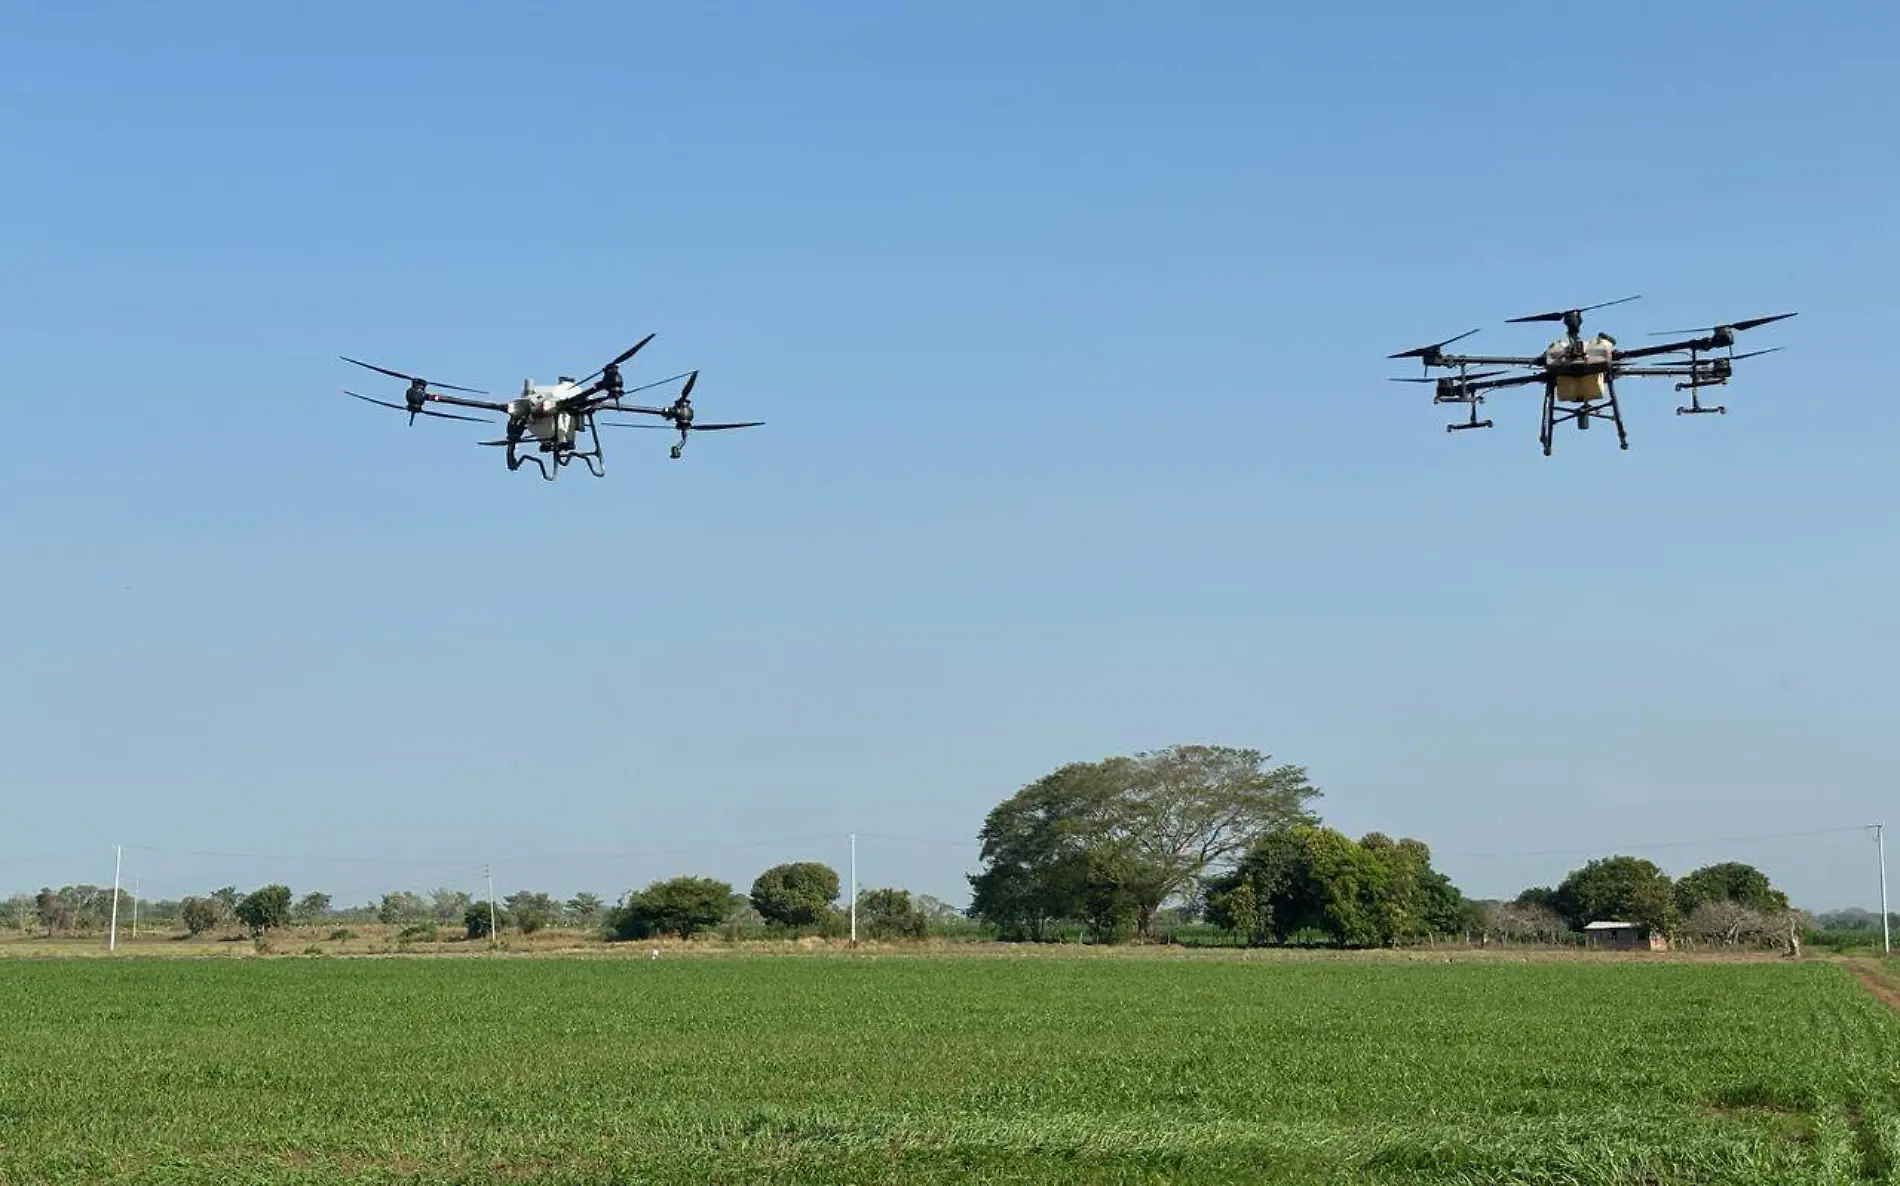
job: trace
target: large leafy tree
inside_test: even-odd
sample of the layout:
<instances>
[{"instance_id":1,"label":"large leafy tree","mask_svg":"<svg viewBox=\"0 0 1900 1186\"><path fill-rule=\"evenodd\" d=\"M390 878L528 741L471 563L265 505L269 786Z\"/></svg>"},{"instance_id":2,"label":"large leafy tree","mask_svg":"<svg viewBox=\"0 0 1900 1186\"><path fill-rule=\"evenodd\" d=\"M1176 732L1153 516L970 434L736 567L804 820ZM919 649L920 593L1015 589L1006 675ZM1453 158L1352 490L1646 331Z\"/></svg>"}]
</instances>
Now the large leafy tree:
<instances>
[{"instance_id":1,"label":"large leafy tree","mask_svg":"<svg viewBox=\"0 0 1900 1186\"><path fill-rule=\"evenodd\" d=\"M1775 914L1789 909L1786 893L1774 887L1763 871L1743 862L1728 861L1704 866L1680 878L1674 886L1677 909L1685 918L1705 904L1729 903L1760 913Z\"/></svg>"},{"instance_id":2,"label":"large leafy tree","mask_svg":"<svg viewBox=\"0 0 1900 1186\"><path fill-rule=\"evenodd\" d=\"M986 870L972 877L971 915L996 924L1008 935L1039 937L1047 921L1084 918L1099 939L1131 930L1146 936L1158 909L1172 897L1194 902L1209 871L1230 862L1263 834L1315 819L1305 804L1320 794L1299 766L1272 766L1259 750L1205 745L1184 745L1147 753L1066 764L1026 787L991 811L979 833Z\"/></svg>"},{"instance_id":3,"label":"large leafy tree","mask_svg":"<svg viewBox=\"0 0 1900 1186\"><path fill-rule=\"evenodd\" d=\"M816 925L827 917L840 891L840 880L837 872L823 863L806 861L780 864L761 873L752 884L748 901L765 921L788 927L806 927Z\"/></svg>"},{"instance_id":4,"label":"large leafy tree","mask_svg":"<svg viewBox=\"0 0 1900 1186\"><path fill-rule=\"evenodd\" d=\"M733 888L729 883L710 878L683 876L651 883L643 890L629 895L614 914L613 925L616 938L633 939L672 934L686 939L696 932L714 927L724 920L732 908Z\"/></svg>"},{"instance_id":5,"label":"large leafy tree","mask_svg":"<svg viewBox=\"0 0 1900 1186\"><path fill-rule=\"evenodd\" d=\"M1282 941L1298 931L1318 930L1343 947L1383 946L1400 939L1461 930L1472 923L1474 908L1443 874L1431 868L1429 849L1419 841L1372 833L1356 842L1334 829L1302 824L1260 837L1229 873L1208 879L1207 897L1209 920L1233 931L1248 943Z\"/></svg>"},{"instance_id":6,"label":"large leafy tree","mask_svg":"<svg viewBox=\"0 0 1900 1186\"><path fill-rule=\"evenodd\" d=\"M292 907L292 891L282 884L271 884L258 889L241 899L234 909L234 916L255 936L260 936L269 930L281 928L289 924Z\"/></svg>"},{"instance_id":7,"label":"large leafy tree","mask_svg":"<svg viewBox=\"0 0 1900 1186\"><path fill-rule=\"evenodd\" d=\"M1643 858L1619 855L1594 860L1569 874L1553 893L1550 903L1573 930L1581 930L1592 921L1630 921L1653 931L1672 931L1680 917L1673 883L1657 865Z\"/></svg>"}]
</instances>

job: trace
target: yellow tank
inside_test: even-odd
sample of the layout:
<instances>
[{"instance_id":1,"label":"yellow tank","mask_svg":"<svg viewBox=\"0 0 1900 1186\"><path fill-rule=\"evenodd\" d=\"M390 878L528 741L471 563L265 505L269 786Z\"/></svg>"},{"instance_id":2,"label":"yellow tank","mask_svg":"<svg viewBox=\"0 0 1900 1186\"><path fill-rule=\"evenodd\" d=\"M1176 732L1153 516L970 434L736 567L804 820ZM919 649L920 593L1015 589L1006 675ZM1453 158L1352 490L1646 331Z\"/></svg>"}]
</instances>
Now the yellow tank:
<instances>
[{"instance_id":1,"label":"yellow tank","mask_svg":"<svg viewBox=\"0 0 1900 1186\"><path fill-rule=\"evenodd\" d=\"M1558 376L1555 381L1555 396L1558 401L1570 403L1586 403L1606 398L1608 393L1605 375L1595 374ZM1613 343L1599 336L1584 343L1584 362L1608 364L1613 360ZM1565 360L1565 341L1556 341L1547 349L1545 357L1547 365L1557 365Z\"/></svg>"}]
</instances>

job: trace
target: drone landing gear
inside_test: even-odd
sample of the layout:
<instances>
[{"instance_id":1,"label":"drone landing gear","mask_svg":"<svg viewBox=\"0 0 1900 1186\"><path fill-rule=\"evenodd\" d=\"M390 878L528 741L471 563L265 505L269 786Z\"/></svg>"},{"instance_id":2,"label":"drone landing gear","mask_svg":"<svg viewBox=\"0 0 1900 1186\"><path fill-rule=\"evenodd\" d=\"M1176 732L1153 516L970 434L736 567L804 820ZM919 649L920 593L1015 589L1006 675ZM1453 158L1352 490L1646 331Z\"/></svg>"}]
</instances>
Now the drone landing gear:
<instances>
[{"instance_id":1,"label":"drone landing gear","mask_svg":"<svg viewBox=\"0 0 1900 1186\"><path fill-rule=\"evenodd\" d=\"M684 447L689 435L688 430L683 427L679 429L680 435L680 440L670 448L670 457L676 460L681 459Z\"/></svg>"},{"instance_id":2,"label":"drone landing gear","mask_svg":"<svg viewBox=\"0 0 1900 1186\"><path fill-rule=\"evenodd\" d=\"M1446 431L1450 433L1474 429L1493 427L1493 423L1490 419L1478 420L1477 415L1477 407L1484 401L1481 396L1472 395L1462 402L1468 403L1470 409L1467 421L1462 423L1455 423L1446 425Z\"/></svg>"},{"instance_id":3,"label":"drone landing gear","mask_svg":"<svg viewBox=\"0 0 1900 1186\"><path fill-rule=\"evenodd\" d=\"M1706 407L1699 403L1699 387L1720 385L1726 379L1719 379L1712 383L1701 382L1693 379L1689 382L1676 384L1676 390L1680 391L1686 389L1691 390L1692 400L1690 407L1678 406L1675 410L1677 415L1694 414L1727 414L1725 405L1710 406Z\"/></svg>"},{"instance_id":4,"label":"drone landing gear","mask_svg":"<svg viewBox=\"0 0 1900 1186\"><path fill-rule=\"evenodd\" d=\"M1592 418L1600 418L1607 413L1615 426L1620 448L1626 451L1629 447L1627 435L1613 381L1606 382L1606 396L1599 400L1586 400L1571 407L1559 408L1554 383L1546 384L1540 435L1540 442L1545 456L1552 455L1556 426L1574 420L1580 432L1588 429Z\"/></svg>"},{"instance_id":5,"label":"drone landing gear","mask_svg":"<svg viewBox=\"0 0 1900 1186\"><path fill-rule=\"evenodd\" d=\"M557 475L551 472L539 456L531 454L525 456L518 456L515 451L516 443L510 440L507 444L507 465L511 472L518 470L524 461L534 463L544 480L553 481Z\"/></svg>"}]
</instances>

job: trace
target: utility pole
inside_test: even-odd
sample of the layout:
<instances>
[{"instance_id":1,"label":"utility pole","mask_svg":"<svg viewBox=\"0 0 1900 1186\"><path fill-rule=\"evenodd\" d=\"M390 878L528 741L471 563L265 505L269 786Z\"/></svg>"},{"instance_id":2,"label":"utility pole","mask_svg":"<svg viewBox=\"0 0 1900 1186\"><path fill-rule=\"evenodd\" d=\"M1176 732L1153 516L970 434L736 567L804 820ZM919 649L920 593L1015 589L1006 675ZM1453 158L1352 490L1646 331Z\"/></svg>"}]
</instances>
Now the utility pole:
<instances>
[{"instance_id":1,"label":"utility pole","mask_svg":"<svg viewBox=\"0 0 1900 1186\"><path fill-rule=\"evenodd\" d=\"M1884 824L1876 823L1873 828L1879 855L1881 906L1881 915L1884 953L1891 955L1891 943L1886 872L1884 857Z\"/></svg>"},{"instance_id":2,"label":"utility pole","mask_svg":"<svg viewBox=\"0 0 1900 1186\"><path fill-rule=\"evenodd\" d=\"M109 925L109 951L116 950L116 922L118 912L122 858L122 845L115 845L115 870L113 882L113 897L111 907L111 917Z\"/></svg>"},{"instance_id":3,"label":"utility pole","mask_svg":"<svg viewBox=\"0 0 1900 1186\"><path fill-rule=\"evenodd\" d=\"M490 925L489 942L492 947L497 941L496 928L496 915L494 891L492 879L492 867L486 863L484 867L489 906L489 919Z\"/></svg>"},{"instance_id":4,"label":"utility pole","mask_svg":"<svg viewBox=\"0 0 1900 1186\"><path fill-rule=\"evenodd\" d=\"M856 837L854 832L850 837L850 945L855 948L857 941L857 897Z\"/></svg>"}]
</instances>

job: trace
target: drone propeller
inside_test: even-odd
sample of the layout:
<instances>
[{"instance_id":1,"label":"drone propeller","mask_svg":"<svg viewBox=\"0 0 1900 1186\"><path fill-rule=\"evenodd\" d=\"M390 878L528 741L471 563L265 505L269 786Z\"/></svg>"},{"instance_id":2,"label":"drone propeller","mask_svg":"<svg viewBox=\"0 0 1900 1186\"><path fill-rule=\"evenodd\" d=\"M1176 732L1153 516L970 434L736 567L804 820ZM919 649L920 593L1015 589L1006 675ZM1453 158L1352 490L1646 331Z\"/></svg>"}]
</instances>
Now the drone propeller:
<instances>
[{"instance_id":1,"label":"drone propeller","mask_svg":"<svg viewBox=\"0 0 1900 1186\"><path fill-rule=\"evenodd\" d=\"M575 388L585 388L597 378L617 368L628 360L655 337L655 332L649 334L599 369L576 383Z\"/></svg>"},{"instance_id":2,"label":"drone propeller","mask_svg":"<svg viewBox=\"0 0 1900 1186\"><path fill-rule=\"evenodd\" d=\"M1584 312L1629 302L1641 298L1640 293L1636 295L1573 309L1555 311L1507 319L1507 323L1552 322L1561 322L1574 315L1580 316Z\"/></svg>"},{"instance_id":3,"label":"drone propeller","mask_svg":"<svg viewBox=\"0 0 1900 1186\"><path fill-rule=\"evenodd\" d=\"M1434 344L1396 353L1388 356L1391 359L1413 358L1411 357L1425 358L1435 355L1441 351L1443 347L1470 336L1480 331L1478 328Z\"/></svg>"},{"instance_id":4,"label":"drone propeller","mask_svg":"<svg viewBox=\"0 0 1900 1186\"><path fill-rule=\"evenodd\" d=\"M409 412L411 416L420 415L479 423L491 423L484 418L445 413L423 409L410 409L403 405L376 399L344 389L344 394L375 404L395 410Z\"/></svg>"},{"instance_id":5,"label":"drone propeller","mask_svg":"<svg viewBox=\"0 0 1900 1186\"><path fill-rule=\"evenodd\" d=\"M1413 383L1466 382L1497 376L1507 373L1503 370L1492 370L1471 373L1462 376L1458 379L1444 379L1428 377L1389 377L1389 381Z\"/></svg>"},{"instance_id":6,"label":"drone propeller","mask_svg":"<svg viewBox=\"0 0 1900 1186\"><path fill-rule=\"evenodd\" d=\"M473 394L488 394L480 390L431 381L344 356L340 356L343 360L392 377L406 380L414 384L420 384L425 387L433 386L447 390L458 391Z\"/></svg>"},{"instance_id":7,"label":"drone propeller","mask_svg":"<svg viewBox=\"0 0 1900 1186\"><path fill-rule=\"evenodd\" d=\"M1725 329L1732 332L1739 332L1795 316L1795 312L1754 318L1723 325L1680 330L1660 331L1646 335L1671 337L1695 334L1716 334Z\"/></svg>"},{"instance_id":8,"label":"drone propeller","mask_svg":"<svg viewBox=\"0 0 1900 1186\"><path fill-rule=\"evenodd\" d=\"M712 424L695 424L687 425L607 422L602 426L642 429L674 431L678 430L693 431L709 431L733 429L763 425L767 422L747 422Z\"/></svg>"}]
</instances>

